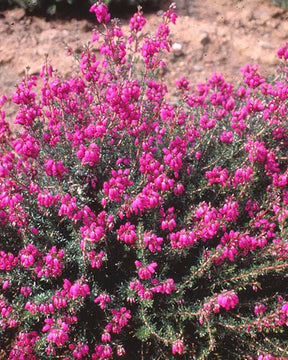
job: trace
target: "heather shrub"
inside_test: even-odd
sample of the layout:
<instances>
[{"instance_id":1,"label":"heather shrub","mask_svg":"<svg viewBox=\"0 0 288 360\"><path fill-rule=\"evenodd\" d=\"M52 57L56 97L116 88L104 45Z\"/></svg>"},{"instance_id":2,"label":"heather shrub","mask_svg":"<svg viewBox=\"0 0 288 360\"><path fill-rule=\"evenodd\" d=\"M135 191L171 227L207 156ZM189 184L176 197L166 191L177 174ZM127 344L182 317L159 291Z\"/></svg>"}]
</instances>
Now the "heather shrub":
<instances>
[{"instance_id":1,"label":"heather shrub","mask_svg":"<svg viewBox=\"0 0 288 360\"><path fill-rule=\"evenodd\" d=\"M281 47L277 53L283 63L276 81L270 83L258 73L257 65L246 65L242 70L243 82L237 89L216 72L207 82L193 89L183 76L176 82L177 100L172 103L167 100L167 88L160 76L165 54L171 48L169 24L177 21L172 5L166 13L155 34L141 35L146 20L140 10L130 19L130 32L126 37L117 21L112 21L105 5L97 2L91 9L101 24L77 59L80 73L66 80L56 73L47 58L39 79L26 73L11 100L20 107L13 123L18 125L19 133L11 132L5 116L5 96L1 97L0 232L0 308L1 348L6 349L6 358L15 360L48 359L178 359L282 359L287 353L288 304L286 275L288 266L287 220L288 212L287 102L288 92L286 63L288 46ZM35 94L36 81L42 81L41 96Z\"/></svg>"}]
</instances>

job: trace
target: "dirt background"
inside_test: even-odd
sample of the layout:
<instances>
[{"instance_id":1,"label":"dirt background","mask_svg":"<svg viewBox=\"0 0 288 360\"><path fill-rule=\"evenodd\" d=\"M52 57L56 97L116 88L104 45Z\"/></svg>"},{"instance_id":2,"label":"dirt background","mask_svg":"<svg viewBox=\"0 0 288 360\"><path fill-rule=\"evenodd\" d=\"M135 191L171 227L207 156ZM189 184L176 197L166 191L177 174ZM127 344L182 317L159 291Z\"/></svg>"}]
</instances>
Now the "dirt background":
<instances>
[{"instance_id":1,"label":"dirt background","mask_svg":"<svg viewBox=\"0 0 288 360\"><path fill-rule=\"evenodd\" d=\"M176 0L177 11L179 15L176 26L172 26L174 49L167 57L166 62L168 66L165 75L165 80L168 86L173 86L175 79L183 75L194 84L205 81L214 72L223 73L226 78L236 84L242 79L238 68L244 67L246 63L258 63L261 74L268 75L274 73L277 68L278 60L276 54L277 49L288 40L288 12L272 3L271 0ZM67 45L79 52L84 44L91 39L91 29L97 25L86 20L78 20L73 18L68 20L49 20L32 16L27 16L22 8L0 12L0 94L12 95L15 85L25 73L25 68L29 65L31 74L39 74L47 53L54 66L65 76L73 74L77 69L72 57L67 57L65 49ZM156 13L145 14L147 21L145 32L153 31L160 20L161 10ZM7 115L11 120L15 114L15 108L9 106L7 110ZM124 29L128 29L128 19L121 19ZM164 10L168 7L163 2L161 9Z\"/></svg>"}]
</instances>

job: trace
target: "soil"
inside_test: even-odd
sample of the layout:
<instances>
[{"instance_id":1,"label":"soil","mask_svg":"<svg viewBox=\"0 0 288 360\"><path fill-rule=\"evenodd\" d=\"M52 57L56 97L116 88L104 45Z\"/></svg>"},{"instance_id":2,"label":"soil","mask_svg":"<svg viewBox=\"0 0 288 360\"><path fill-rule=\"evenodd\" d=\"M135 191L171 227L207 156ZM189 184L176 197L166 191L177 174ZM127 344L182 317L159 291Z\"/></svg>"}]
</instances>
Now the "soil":
<instances>
[{"instance_id":1,"label":"soil","mask_svg":"<svg viewBox=\"0 0 288 360\"><path fill-rule=\"evenodd\" d=\"M238 70L247 63L258 63L260 71L265 76L275 73L279 62L275 53L280 45L284 44L288 38L288 11L274 5L271 0L176 0L177 11L179 15L176 26L172 26L173 42L173 50L166 58L167 70L164 75L166 84L170 87L174 87L174 81L182 75L186 77L193 85L204 81L211 76L213 72L223 73L227 80L237 84L241 79L241 74ZM88 20L81 20L73 18L64 20L60 19L48 20L44 18L25 15L24 9L15 9L0 12L0 94L11 95L20 79L25 73L25 68L29 66L31 74L39 74L45 58L45 54L49 55L53 65L65 76L70 76L78 70L72 57L67 57L65 49L67 45L79 52L84 44L91 39L91 29L97 25ZM146 32L153 31L159 22L160 13L168 7L164 0L161 10L155 13L145 14L147 19ZM16 110L12 105L6 109L8 119L12 120ZM124 29L128 30L128 19L121 19Z\"/></svg>"}]
</instances>

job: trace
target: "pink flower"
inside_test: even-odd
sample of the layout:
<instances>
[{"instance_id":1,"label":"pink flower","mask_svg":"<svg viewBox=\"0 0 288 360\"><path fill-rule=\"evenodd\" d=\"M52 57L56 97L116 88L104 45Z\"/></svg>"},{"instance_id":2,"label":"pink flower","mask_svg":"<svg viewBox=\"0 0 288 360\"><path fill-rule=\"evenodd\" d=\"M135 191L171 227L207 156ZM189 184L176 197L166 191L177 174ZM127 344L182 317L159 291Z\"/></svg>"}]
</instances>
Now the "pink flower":
<instances>
[{"instance_id":1,"label":"pink flower","mask_svg":"<svg viewBox=\"0 0 288 360\"><path fill-rule=\"evenodd\" d=\"M281 59L286 60L288 57L288 43L286 43L286 45L280 47L277 52L277 56Z\"/></svg>"},{"instance_id":2,"label":"pink flower","mask_svg":"<svg viewBox=\"0 0 288 360\"><path fill-rule=\"evenodd\" d=\"M206 178L209 180L209 184L219 183L222 187L223 186L227 185L227 182L229 175L228 171L225 167L223 170L221 166L213 168L211 171L207 171L205 174Z\"/></svg>"},{"instance_id":3,"label":"pink flower","mask_svg":"<svg viewBox=\"0 0 288 360\"><path fill-rule=\"evenodd\" d=\"M168 278L164 283L159 284L152 288L151 289L152 292L155 293L170 294L174 291L176 290L175 284L173 279L172 278Z\"/></svg>"},{"instance_id":4,"label":"pink flower","mask_svg":"<svg viewBox=\"0 0 288 360\"><path fill-rule=\"evenodd\" d=\"M73 344L69 344L69 349L72 350L73 350L73 357L77 359L81 359L87 355L88 355L89 349L88 345L80 342L76 344L78 345L77 346Z\"/></svg>"},{"instance_id":5,"label":"pink flower","mask_svg":"<svg viewBox=\"0 0 288 360\"><path fill-rule=\"evenodd\" d=\"M170 294L174 291L176 290L175 284L173 279L172 278L168 278L163 284L163 293Z\"/></svg>"},{"instance_id":6,"label":"pink flower","mask_svg":"<svg viewBox=\"0 0 288 360\"><path fill-rule=\"evenodd\" d=\"M234 175L233 182L233 186L236 187L238 183L239 184L248 183L248 182L253 181L253 170L251 167L248 167L244 168L240 168L236 170Z\"/></svg>"},{"instance_id":7,"label":"pink flower","mask_svg":"<svg viewBox=\"0 0 288 360\"><path fill-rule=\"evenodd\" d=\"M51 329L48 335L47 336L47 341L49 342L53 342L58 346L64 345L67 340L68 342L69 337L67 333L64 330L60 329Z\"/></svg>"},{"instance_id":8,"label":"pink flower","mask_svg":"<svg viewBox=\"0 0 288 360\"><path fill-rule=\"evenodd\" d=\"M176 24L176 20L178 16L176 12L175 14L175 11L174 11L176 7L175 3L171 3L168 10L165 12L164 12L163 16L168 19L168 20L172 22L170 23Z\"/></svg>"},{"instance_id":9,"label":"pink flower","mask_svg":"<svg viewBox=\"0 0 288 360\"><path fill-rule=\"evenodd\" d=\"M139 8L137 13L134 14L130 20L129 26L132 31L140 32L146 23L146 19L144 18L142 13Z\"/></svg>"},{"instance_id":10,"label":"pink flower","mask_svg":"<svg viewBox=\"0 0 288 360\"><path fill-rule=\"evenodd\" d=\"M261 314L265 312L266 310L266 306L263 304L259 304L257 305L256 305L254 309L254 313L257 315L257 314Z\"/></svg>"},{"instance_id":11,"label":"pink flower","mask_svg":"<svg viewBox=\"0 0 288 360\"><path fill-rule=\"evenodd\" d=\"M29 295L32 291L30 287L28 286L26 287L21 287L20 289L20 293L26 297L30 296Z\"/></svg>"},{"instance_id":12,"label":"pink flower","mask_svg":"<svg viewBox=\"0 0 288 360\"><path fill-rule=\"evenodd\" d=\"M258 87L260 85L264 82L265 82L265 79L259 75L258 70L258 65L252 65L246 64L246 66L239 70L243 73L244 77L244 81L249 87L254 88Z\"/></svg>"},{"instance_id":13,"label":"pink flower","mask_svg":"<svg viewBox=\"0 0 288 360\"><path fill-rule=\"evenodd\" d=\"M80 297L85 298L90 292L90 290L88 284L84 284L77 282L71 286L69 290L68 297L70 297L74 299L80 296Z\"/></svg>"},{"instance_id":14,"label":"pink flower","mask_svg":"<svg viewBox=\"0 0 288 360\"><path fill-rule=\"evenodd\" d=\"M288 303L286 303L282 306L281 311L284 315L285 313L285 315L288 319Z\"/></svg>"},{"instance_id":15,"label":"pink flower","mask_svg":"<svg viewBox=\"0 0 288 360\"><path fill-rule=\"evenodd\" d=\"M185 78L186 77L181 76L178 80L175 81L177 88L181 90L189 90L190 88L189 80L188 82Z\"/></svg>"},{"instance_id":16,"label":"pink flower","mask_svg":"<svg viewBox=\"0 0 288 360\"><path fill-rule=\"evenodd\" d=\"M157 267L157 263L152 263L146 266L142 266L142 264L140 261L136 260L135 263L136 266L140 268L138 272L138 275L140 279L145 280L150 279L153 273L154 274L155 272L155 268Z\"/></svg>"},{"instance_id":17,"label":"pink flower","mask_svg":"<svg viewBox=\"0 0 288 360\"><path fill-rule=\"evenodd\" d=\"M106 331L101 335L101 341L103 342L107 342L111 341L111 335L108 331L104 330Z\"/></svg>"},{"instance_id":18,"label":"pink flower","mask_svg":"<svg viewBox=\"0 0 288 360\"><path fill-rule=\"evenodd\" d=\"M68 172L68 169L65 167L64 166L62 161L59 161L57 162L52 159L49 159L45 161L45 171L47 175L52 176L56 176L59 180L65 172Z\"/></svg>"},{"instance_id":19,"label":"pink flower","mask_svg":"<svg viewBox=\"0 0 288 360\"><path fill-rule=\"evenodd\" d=\"M87 164L92 167L98 164L100 159L100 150L98 146L94 143L92 143L87 147L85 147L85 146L81 144L77 152L77 158L80 159L81 159L81 163L82 165Z\"/></svg>"},{"instance_id":20,"label":"pink flower","mask_svg":"<svg viewBox=\"0 0 288 360\"><path fill-rule=\"evenodd\" d=\"M99 360L106 360L110 359L113 353L112 349L110 345L96 345L95 347L95 351L92 355L92 359Z\"/></svg>"},{"instance_id":21,"label":"pink flower","mask_svg":"<svg viewBox=\"0 0 288 360\"><path fill-rule=\"evenodd\" d=\"M192 246L197 242L197 238L194 232L183 229L175 233L170 233L169 237L171 241L171 247L181 249L185 247Z\"/></svg>"},{"instance_id":22,"label":"pink flower","mask_svg":"<svg viewBox=\"0 0 288 360\"><path fill-rule=\"evenodd\" d=\"M153 253L156 251L160 251L161 249L161 244L163 243L163 239L162 237L158 237L154 234L151 232L145 232L143 238L146 249L147 248Z\"/></svg>"},{"instance_id":23,"label":"pink flower","mask_svg":"<svg viewBox=\"0 0 288 360\"><path fill-rule=\"evenodd\" d=\"M32 244L28 244L26 248L21 250L20 253L20 260L22 265L26 268L33 265L35 261L35 258L40 255L37 248L33 245Z\"/></svg>"},{"instance_id":24,"label":"pink flower","mask_svg":"<svg viewBox=\"0 0 288 360\"><path fill-rule=\"evenodd\" d=\"M5 290L9 287L10 283L8 280L5 280L2 286L2 289Z\"/></svg>"},{"instance_id":25,"label":"pink flower","mask_svg":"<svg viewBox=\"0 0 288 360\"><path fill-rule=\"evenodd\" d=\"M228 291L224 293L223 293L218 296L217 301L219 305L227 310L227 311L234 308L237 305L239 301L237 294L233 291Z\"/></svg>"},{"instance_id":26,"label":"pink flower","mask_svg":"<svg viewBox=\"0 0 288 360\"><path fill-rule=\"evenodd\" d=\"M233 132L230 131L226 132L228 131L223 131L220 136L220 138L221 142L229 144L233 142L234 138L233 136Z\"/></svg>"},{"instance_id":27,"label":"pink flower","mask_svg":"<svg viewBox=\"0 0 288 360\"><path fill-rule=\"evenodd\" d=\"M174 207L170 207L172 208L168 208L167 213L165 213L164 209L161 208L160 210L161 222L161 229L164 230L168 229L171 232L176 226L177 225L175 220Z\"/></svg>"},{"instance_id":28,"label":"pink flower","mask_svg":"<svg viewBox=\"0 0 288 360\"><path fill-rule=\"evenodd\" d=\"M122 345L118 345L117 348L117 356L120 357L126 354L126 352L123 346Z\"/></svg>"},{"instance_id":29,"label":"pink flower","mask_svg":"<svg viewBox=\"0 0 288 360\"><path fill-rule=\"evenodd\" d=\"M95 298L94 303L98 303L100 304L100 308L103 310L105 308L106 304L110 302L110 298L109 295L105 294L106 293L101 293L100 295Z\"/></svg>"},{"instance_id":30,"label":"pink flower","mask_svg":"<svg viewBox=\"0 0 288 360\"><path fill-rule=\"evenodd\" d=\"M47 332L48 330L47 341L53 343L54 343L58 346L61 346L65 344L69 339L69 337L67 333L69 331L69 327L67 323L61 320L58 320L56 324L52 318L47 318L44 320L46 324L42 329L42 332Z\"/></svg>"},{"instance_id":31,"label":"pink flower","mask_svg":"<svg viewBox=\"0 0 288 360\"><path fill-rule=\"evenodd\" d=\"M173 342L172 347L172 351L173 355L177 354L181 355L183 351L185 348L184 343L183 345L183 340L181 339L177 339L177 340Z\"/></svg>"},{"instance_id":32,"label":"pink flower","mask_svg":"<svg viewBox=\"0 0 288 360\"><path fill-rule=\"evenodd\" d=\"M123 241L127 244L133 244L136 242L137 236L135 230L135 225L134 225L129 222L128 222L124 224L126 225L121 225L120 227L117 231L117 239Z\"/></svg>"},{"instance_id":33,"label":"pink flower","mask_svg":"<svg viewBox=\"0 0 288 360\"><path fill-rule=\"evenodd\" d=\"M90 261L90 264L92 268L96 268L98 269L102 266L103 262L103 258L104 258L106 254L102 251L101 251L98 253L95 252L95 250L90 250L92 251L87 252L87 255Z\"/></svg>"},{"instance_id":34,"label":"pink flower","mask_svg":"<svg viewBox=\"0 0 288 360\"><path fill-rule=\"evenodd\" d=\"M260 355L257 360L273 360L275 359L274 356L273 356L269 354L263 354L265 355Z\"/></svg>"},{"instance_id":35,"label":"pink flower","mask_svg":"<svg viewBox=\"0 0 288 360\"><path fill-rule=\"evenodd\" d=\"M97 19L99 23L105 23L109 22L110 18L110 14L108 12L108 8L106 4L102 4L100 1L92 5L89 11L92 12L94 12Z\"/></svg>"},{"instance_id":36,"label":"pink flower","mask_svg":"<svg viewBox=\"0 0 288 360\"><path fill-rule=\"evenodd\" d=\"M28 333L19 332L17 339L13 344L12 350L10 351L9 358L11 360L25 359L30 360L36 360L37 358L35 354L34 356L34 350L35 342L41 337L39 337L37 332L36 331L32 331Z\"/></svg>"},{"instance_id":37,"label":"pink flower","mask_svg":"<svg viewBox=\"0 0 288 360\"><path fill-rule=\"evenodd\" d=\"M112 332L117 334L120 333L121 329L127 325L128 323L128 321L131 317L130 310L126 309L126 307L121 307L119 311L115 309L112 309L111 312L113 315L112 322L107 325L106 328L108 331L112 330Z\"/></svg>"}]
</instances>

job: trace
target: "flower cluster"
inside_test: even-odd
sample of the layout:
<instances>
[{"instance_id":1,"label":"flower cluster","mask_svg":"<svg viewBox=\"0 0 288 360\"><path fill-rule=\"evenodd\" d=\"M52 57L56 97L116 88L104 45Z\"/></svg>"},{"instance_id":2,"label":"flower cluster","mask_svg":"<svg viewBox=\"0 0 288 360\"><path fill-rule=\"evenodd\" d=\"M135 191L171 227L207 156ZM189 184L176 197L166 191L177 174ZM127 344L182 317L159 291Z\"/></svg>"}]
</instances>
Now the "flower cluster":
<instances>
[{"instance_id":1,"label":"flower cluster","mask_svg":"<svg viewBox=\"0 0 288 360\"><path fill-rule=\"evenodd\" d=\"M168 101L168 88L159 74L171 45L169 25L177 19L173 5L165 12L155 34L144 33L146 19L140 9L131 17L127 35L116 20L111 22L108 7L101 1L90 7L100 25L93 31L92 40L78 57L79 71L68 79L62 78L46 60L39 78L26 74L11 99L19 108L15 120L17 130L11 131L5 116L5 97L1 97L0 142L0 346L5 358L14 360L83 359L107 360L125 356L129 359L193 359L200 358L283 359L288 320L288 297L286 280L288 252L288 185L287 157L288 135L287 110L288 88L286 69L287 44L277 52L283 63L276 81L268 81L259 73L257 65L246 65L242 70L244 81L237 89L216 72L207 82L194 86L181 75L175 86L176 101ZM40 97L34 89L40 80L42 84Z\"/></svg>"}]
</instances>

